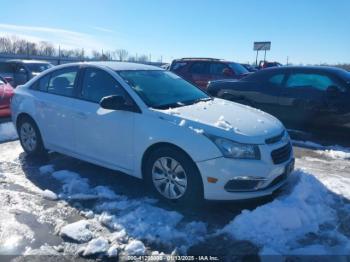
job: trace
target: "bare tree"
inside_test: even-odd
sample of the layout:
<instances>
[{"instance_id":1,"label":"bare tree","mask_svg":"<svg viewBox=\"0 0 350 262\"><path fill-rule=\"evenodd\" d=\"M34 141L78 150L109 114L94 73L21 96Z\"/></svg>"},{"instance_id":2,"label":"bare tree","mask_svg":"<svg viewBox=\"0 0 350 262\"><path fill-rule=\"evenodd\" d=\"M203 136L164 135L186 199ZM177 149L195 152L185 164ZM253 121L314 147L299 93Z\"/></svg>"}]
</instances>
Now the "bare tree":
<instances>
[{"instance_id":1,"label":"bare tree","mask_svg":"<svg viewBox=\"0 0 350 262\"><path fill-rule=\"evenodd\" d=\"M140 55L137 60L140 62L148 62L149 59L147 55Z\"/></svg>"},{"instance_id":2,"label":"bare tree","mask_svg":"<svg viewBox=\"0 0 350 262\"><path fill-rule=\"evenodd\" d=\"M115 53L117 56L117 60L122 61L126 61L128 57L128 51L124 49L117 49L115 52Z\"/></svg>"},{"instance_id":3,"label":"bare tree","mask_svg":"<svg viewBox=\"0 0 350 262\"><path fill-rule=\"evenodd\" d=\"M129 62L136 62L136 57L134 56L129 56L128 59Z\"/></svg>"}]
</instances>

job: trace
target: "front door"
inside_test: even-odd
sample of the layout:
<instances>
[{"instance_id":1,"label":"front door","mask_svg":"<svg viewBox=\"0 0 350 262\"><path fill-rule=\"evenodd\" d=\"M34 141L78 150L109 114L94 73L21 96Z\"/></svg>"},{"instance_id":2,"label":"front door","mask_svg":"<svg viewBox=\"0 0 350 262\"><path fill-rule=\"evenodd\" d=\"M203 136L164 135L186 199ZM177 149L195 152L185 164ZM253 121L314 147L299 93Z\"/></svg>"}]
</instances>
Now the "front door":
<instances>
[{"instance_id":1,"label":"front door","mask_svg":"<svg viewBox=\"0 0 350 262\"><path fill-rule=\"evenodd\" d=\"M75 149L78 154L86 159L103 165L107 167L120 170L130 174L133 167L133 148L134 122L135 112L110 110L100 108L99 102L103 97L113 95L120 95L124 96L126 100L130 99L126 92L118 82L106 71L96 68L89 67L84 69L82 76L81 87L78 95L79 99L75 100L74 105L74 119Z\"/></svg>"}]
</instances>

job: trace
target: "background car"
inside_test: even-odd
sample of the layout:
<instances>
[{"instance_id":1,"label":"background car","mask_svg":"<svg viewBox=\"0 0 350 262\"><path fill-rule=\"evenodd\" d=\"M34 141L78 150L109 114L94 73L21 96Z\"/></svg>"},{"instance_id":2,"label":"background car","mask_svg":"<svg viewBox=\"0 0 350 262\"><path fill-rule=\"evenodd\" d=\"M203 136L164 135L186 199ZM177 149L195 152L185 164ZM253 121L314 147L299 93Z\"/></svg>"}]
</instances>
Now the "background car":
<instances>
[{"instance_id":1,"label":"background car","mask_svg":"<svg viewBox=\"0 0 350 262\"><path fill-rule=\"evenodd\" d=\"M48 69L54 66L52 64L44 61L32 60L9 60L5 61L0 61L0 76L6 78L8 82L10 82L13 87L24 84L25 83L32 78L47 69Z\"/></svg>"},{"instance_id":2,"label":"background car","mask_svg":"<svg viewBox=\"0 0 350 262\"><path fill-rule=\"evenodd\" d=\"M246 68L249 72L257 72L259 69L255 66L248 64L241 64L242 66Z\"/></svg>"},{"instance_id":3,"label":"background car","mask_svg":"<svg viewBox=\"0 0 350 262\"><path fill-rule=\"evenodd\" d=\"M11 99L13 95L13 89L12 87L4 78L0 77L0 117L7 117L11 115L10 109L10 105Z\"/></svg>"},{"instance_id":4,"label":"background car","mask_svg":"<svg viewBox=\"0 0 350 262\"><path fill-rule=\"evenodd\" d=\"M267 112L281 119L285 125L293 127L326 126L324 127L338 127L350 129L350 73L342 69L330 67L277 67L259 71L239 81L214 81L209 84L208 91L211 95L249 105L253 106Z\"/></svg>"},{"instance_id":5,"label":"background car","mask_svg":"<svg viewBox=\"0 0 350 262\"><path fill-rule=\"evenodd\" d=\"M209 81L221 79L239 79L249 74L249 71L240 64L223 60L210 58L183 58L181 59L177 59L172 62L169 70L173 72L182 77L188 81L205 90L207 87Z\"/></svg>"},{"instance_id":6,"label":"background car","mask_svg":"<svg viewBox=\"0 0 350 262\"><path fill-rule=\"evenodd\" d=\"M273 67L278 67L282 66L282 64L278 62L272 62L264 61L260 61L259 64L258 68L261 69L263 69Z\"/></svg>"}]
</instances>

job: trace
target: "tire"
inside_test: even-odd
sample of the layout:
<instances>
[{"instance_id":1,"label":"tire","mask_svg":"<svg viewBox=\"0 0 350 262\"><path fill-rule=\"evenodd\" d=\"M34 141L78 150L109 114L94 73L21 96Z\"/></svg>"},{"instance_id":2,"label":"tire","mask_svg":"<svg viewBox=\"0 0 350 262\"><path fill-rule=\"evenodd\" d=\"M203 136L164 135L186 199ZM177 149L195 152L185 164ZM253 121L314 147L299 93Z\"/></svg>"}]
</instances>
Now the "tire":
<instances>
[{"instance_id":1,"label":"tire","mask_svg":"<svg viewBox=\"0 0 350 262\"><path fill-rule=\"evenodd\" d=\"M42 156L46 155L47 152L43 144L41 134L35 122L29 117L25 117L21 119L20 120L17 127L20 142L22 147L27 154L31 156Z\"/></svg>"},{"instance_id":2,"label":"tire","mask_svg":"<svg viewBox=\"0 0 350 262\"><path fill-rule=\"evenodd\" d=\"M163 147L155 150L150 154L146 162L146 165L144 169L146 182L152 190L159 198L171 203L174 203L178 206L200 206L203 201L203 183L199 172L194 162L184 153L176 148L168 147Z\"/></svg>"}]
</instances>

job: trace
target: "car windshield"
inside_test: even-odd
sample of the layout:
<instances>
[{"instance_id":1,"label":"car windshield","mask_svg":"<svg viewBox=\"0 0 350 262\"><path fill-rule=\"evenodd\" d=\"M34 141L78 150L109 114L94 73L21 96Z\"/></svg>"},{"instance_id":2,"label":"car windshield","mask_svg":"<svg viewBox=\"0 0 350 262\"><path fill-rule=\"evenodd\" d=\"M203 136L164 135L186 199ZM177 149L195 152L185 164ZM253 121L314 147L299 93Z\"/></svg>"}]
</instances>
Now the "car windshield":
<instances>
[{"instance_id":1,"label":"car windshield","mask_svg":"<svg viewBox=\"0 0 350 262\"><path fill-rule=\"evenodd\" d=\"M51 68L52 66L51 64L45 63L27 63L26 65L31 72L37 72L39 73L45 71L47 69Z\"/></svg>"},{"instance_id":2,"label":"car windshield","mask_svg":"<svg viewBox=\"0 0 350 262\"><path fill-rule=\"evenodd\" d=\"M148 106L153 108L164 109L183 106L211 99L208 95L199 89L175 74L162 70L138 70L136 71L118 71L117 73L126 81Z\"/></svg>"},{"instance_id":3,"label":"car windshield","mask_svg":"<svg viewBox=\"0 0 350 262\"><path fill-rule=\"evenodd\" d=\"M250 72L246 69L246 68L239 64L233 63L229 63L228 65L237 75L246 74Z\"/></svg>"}]
</instances>

